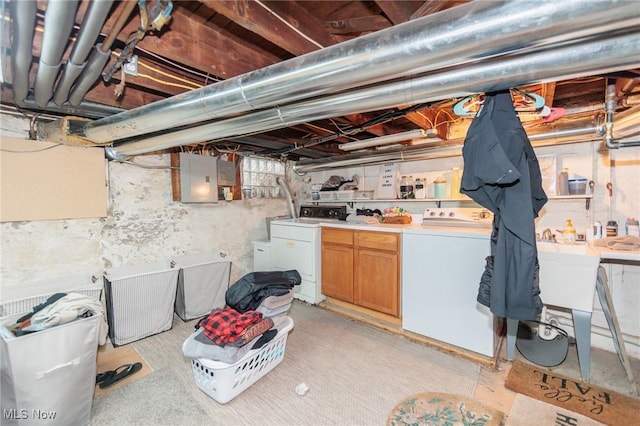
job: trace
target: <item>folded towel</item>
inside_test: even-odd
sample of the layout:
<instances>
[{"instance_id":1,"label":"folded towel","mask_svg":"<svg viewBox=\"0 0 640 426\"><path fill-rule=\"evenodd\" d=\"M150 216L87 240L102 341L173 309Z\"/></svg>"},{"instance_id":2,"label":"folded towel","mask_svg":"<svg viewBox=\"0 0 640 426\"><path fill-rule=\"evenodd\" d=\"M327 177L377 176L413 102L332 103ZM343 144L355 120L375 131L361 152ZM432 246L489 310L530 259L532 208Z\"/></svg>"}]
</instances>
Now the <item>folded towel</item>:
<instances>
[{"instance_id":1,"label":"folded towel","mask_svg":"<svg viewBox=\"0 0 640 426\"><path fill-rule=\"evenodd\" d=\"M594 241L594 246L606 247L612 250L623 250L625 251L640 250L640 238L636 236L628 235L627 236L609 237L598 239Z\"/></svg>"},{"instance_id":2,"label":"folded towel","mask_svg":"<svg viewBox=\"0 0 640 426\"><path fill-rule=\"evenodd\" d=\"M347 216L346 221L351 223L358 224L378 224L379 220L375 216L356 215L352 213Z\"/></svg>"}]
</instances>

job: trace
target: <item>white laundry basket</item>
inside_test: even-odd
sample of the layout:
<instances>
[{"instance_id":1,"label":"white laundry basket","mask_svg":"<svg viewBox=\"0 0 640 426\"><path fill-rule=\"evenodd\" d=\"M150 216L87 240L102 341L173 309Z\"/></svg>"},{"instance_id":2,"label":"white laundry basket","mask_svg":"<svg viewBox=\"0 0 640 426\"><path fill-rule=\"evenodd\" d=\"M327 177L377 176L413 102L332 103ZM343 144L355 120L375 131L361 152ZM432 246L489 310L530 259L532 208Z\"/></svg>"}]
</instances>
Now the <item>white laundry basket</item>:
<instances>
[{"instance_id":1,"label":"white laundry basket","mask_svg":"<svg viewBox=\"0 0 640 426\"><path fill-rule=\"evenodd\" d=\"M249 351L239 360L232 364L200 358L192 360L192 368L196 384L200 389L219 403L227 403L259 380L281 363L284 357L288 333L293 328L294 322L290 317L286 316L274 320L274 325L278 330L276 337L259 349Z\"/></svg>"},{"instance_id":2,"label":"white laundry basket","mask_svg":"<svg viewBox=\"0 0 640 426\"><path fill-rule=\"evenodd\" d=\"M225 307L225 293L229 286L231 266L231 258L224 253L213 252L188 255L172 258L179 270L175 308L176 314L185 321L201 317L210 313L213 309Z\"/></svg>"},{"instance_id":3,"label":"white laundry basket","mask_svg":"<svg viewBox=\"0 0 640 426\"><path fill-rule=\"evenodd\" d=\"M90 424L96 373L96 362L100 327L103 320L100 313L86 318L82 318L37 332L16 337L5 329L0 335L1 393L0 411L2 412L2 424L31 425L35 424L52 425ZM16 320L27 313L32 312L33 307L47 300L51 293L0 303L1 321L3 325L15 324ZM63 291L59 286L56 292L72 292L79 293L99 299L103 288L99 286Z\"/></svg>"},{"instance_id":4,"label":"white laundry basket","mask_svg":"<svg viewBox=\"0 0 640 426\"><path fill-rule=\"evenodd\" d=\"M114 346L119 346L172 329L174 308L179 270L173 262L164 261L143 264L131 265L108 269L104 274L104 286L110 338Z\"/></svg>"}]
</instances>

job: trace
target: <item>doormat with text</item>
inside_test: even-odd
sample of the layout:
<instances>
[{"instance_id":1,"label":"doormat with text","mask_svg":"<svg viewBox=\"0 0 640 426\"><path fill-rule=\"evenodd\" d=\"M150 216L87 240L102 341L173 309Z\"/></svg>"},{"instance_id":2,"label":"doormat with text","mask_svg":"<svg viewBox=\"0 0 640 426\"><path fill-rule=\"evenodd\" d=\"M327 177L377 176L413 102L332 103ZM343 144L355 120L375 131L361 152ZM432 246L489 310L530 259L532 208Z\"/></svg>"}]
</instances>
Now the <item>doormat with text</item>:
<instances>
[{"instance_id":1,"label":"doormat with text","mask_svg":"<svg viewBox=\"0 0 640 426\"><path fill-rule=\"evenodd\" d=\"M608 425L633 425L640 424L640 399L633 398L592 384L569 378L534 365L515 360L505 383L506 388L539 400L586 416Z\"/></svg>"}]
</instances>

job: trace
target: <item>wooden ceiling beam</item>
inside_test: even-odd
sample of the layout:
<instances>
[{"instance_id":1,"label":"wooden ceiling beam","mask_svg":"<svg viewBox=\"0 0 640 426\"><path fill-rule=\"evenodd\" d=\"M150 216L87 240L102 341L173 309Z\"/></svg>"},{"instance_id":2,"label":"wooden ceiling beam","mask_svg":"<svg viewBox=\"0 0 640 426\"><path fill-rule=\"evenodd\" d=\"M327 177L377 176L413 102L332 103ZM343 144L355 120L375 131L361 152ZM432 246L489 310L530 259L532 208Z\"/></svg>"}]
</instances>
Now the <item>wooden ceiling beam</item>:
<instances>
[{"instance_id":1,"label":"wooden ceiling beam","mask_svg":"<svg viewBox=\"0 0 640 426\"><path fill-rule=\"evenodd\" d=\"M416 10L416 5L420 4L419 2L403 1L376 0L376 3L391 22L394 25L409 21Z\"/></svg>"},{"instance_id":2,"label":"wooden ceiling beam","mask_svg":"<svg viewBox=\"0 0 640 426\"><path fill-rule=\"evenodd\" d=\"M334 44L335 40L313 19L299 6L294 3L264 2L256 2L245 0L206 0L201 3L232 20L244 28L260 36L283 49L295 55L300 55Z\"/></svg>"},{"instance_id":3,"label":"wooden ceiling beam","mask_svg":"<svg viewBox=\"0 0 640 426\"><path fill-rule=\"evenodd\" d=\"M222 29L216 29L201 23L194 22L190 17L188 12L175 8L173 12L169 27L165 29L159 34L148 34L138 43L138 47L175 62L186 65L202 72L226 79L232 77L279 62L281 58L257 48L236 36ZM135 16L120 33L117 39L124 43L131 33L135 31L138 25L138 15L131 15ZM105 24L104 31L110 31L115 21L113 17Z\"/></svg>"},{"instance_id":4,"label":"wooden ceiling beam","mask_svg":"<svg viewBox=\"0 0 640 426\"><path fill-rule=\"evenodd\" d=\"M554 102L556 84L555 82L551 82L549 83L545 83L541 84L540 94L545 100L545 105L550 107L553 106L553 100Z\"/></svg>"},{"instance_id":5,"label":"wooden ceiling beam","mask_svg":"<svg viewBox=\"0 0 640 426\"><path fill-rule=\"evenodd\" d=\"M327 32L334 34L350 34L377 31L391 26L390 22L385 17L378 15L373 16L357 17L356 18L330 21L324 21L323 26Z\"/></svg>"},{"instance_id":6,"label":"wooden ceiling beam","mask_svg":"<svg viewBox=\"0 0 640 426\"><path fill-rule=\"evenodd\" d=\"M406 113L405 118L415 124L422 129L434 129L442 140L446 139L449 132L449 128L451 124L447 113L443 113L444 109L427 108L422 110Z\"/></svg>"},{"instance_id":7,"label":"wooden ceiling beam","mask_svg":"<svg viewBox=\"0 0 640 426\"><path fill-rule=\"evenodd\" d=\"M411 19L416 19L422 17L466 3L471 0L427 0L411 17Z\"/></svg>"}]
</instances>

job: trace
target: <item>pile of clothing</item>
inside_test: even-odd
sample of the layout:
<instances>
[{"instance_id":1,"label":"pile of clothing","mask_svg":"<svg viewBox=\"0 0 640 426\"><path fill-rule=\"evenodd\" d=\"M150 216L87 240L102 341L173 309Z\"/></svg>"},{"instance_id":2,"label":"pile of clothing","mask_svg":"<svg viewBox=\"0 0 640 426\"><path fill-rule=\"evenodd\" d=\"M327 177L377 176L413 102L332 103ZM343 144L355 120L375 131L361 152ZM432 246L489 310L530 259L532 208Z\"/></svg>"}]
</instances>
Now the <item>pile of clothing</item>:
<instances>
[{"instance_id":1,"label":"pile of clothing","mask_svg":"<svg viewBox=\"0 0 640 426\"><path fill-rule=\"evenodd\" d=\"M97 314L102 315L102 319L99 332L99 345L105 345L108 332L108 326L105 313L101 302L97 299L93 297L71 292L72 293L56 293L49 297L42 303L33 307L32 311L17 319L15 323L5 327L9 333L2 334L9 337L12 335L17 337L28 334L48 329L55 326L65 324L74 321L79 318L85 318Z\"/></svg>"},{"instance_id":2,"label":"pile of clothing","mask_svg":"<svg viewBox=\"0 0 640 426\"><path fill-rule=\"evenodd\" d=\"M231 286L225 294L226 306L212 311L197 322L194 332L183 343L182 351L185 356L191 358L201 358L228 363L235 363L251 350L260 348L273 339L286 318L285 314L289 311L294 297L294 286L301 283L301 276L296 270L284 271L254 272L246 275Z\"/></svg>"}]
</instances>

